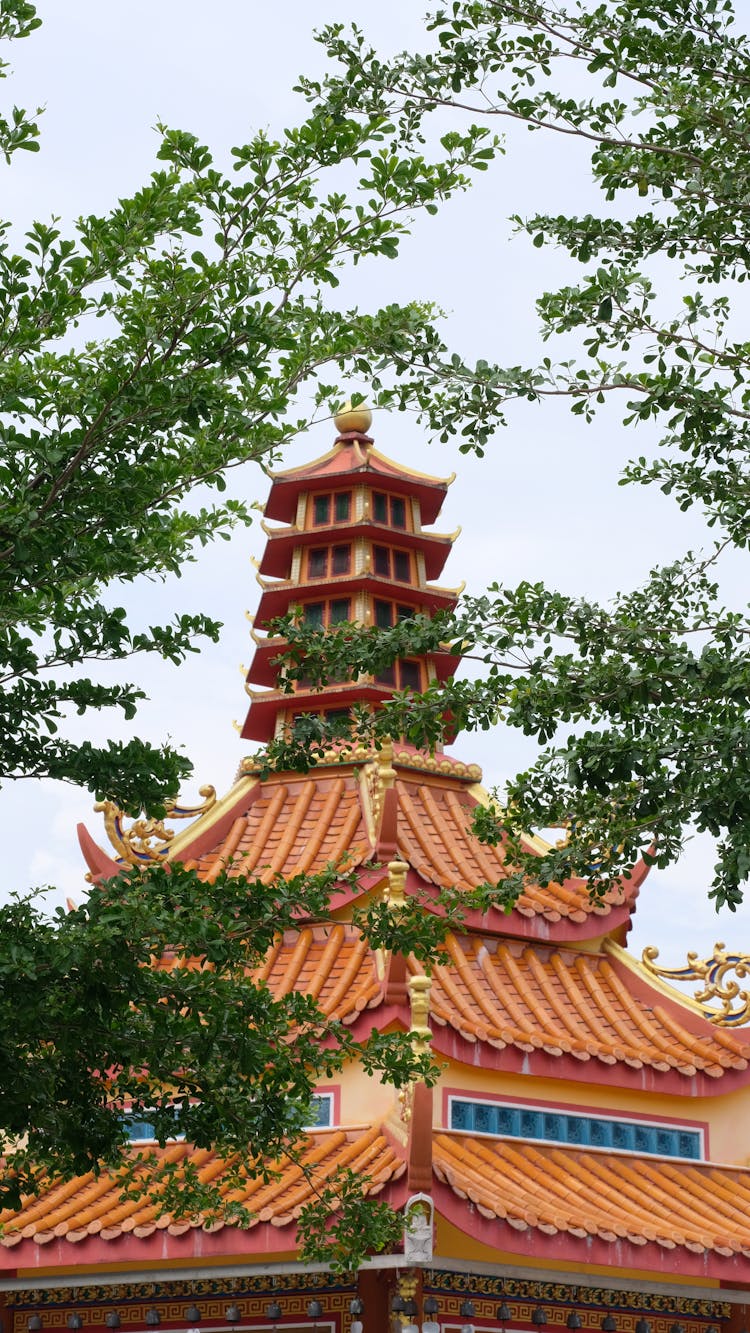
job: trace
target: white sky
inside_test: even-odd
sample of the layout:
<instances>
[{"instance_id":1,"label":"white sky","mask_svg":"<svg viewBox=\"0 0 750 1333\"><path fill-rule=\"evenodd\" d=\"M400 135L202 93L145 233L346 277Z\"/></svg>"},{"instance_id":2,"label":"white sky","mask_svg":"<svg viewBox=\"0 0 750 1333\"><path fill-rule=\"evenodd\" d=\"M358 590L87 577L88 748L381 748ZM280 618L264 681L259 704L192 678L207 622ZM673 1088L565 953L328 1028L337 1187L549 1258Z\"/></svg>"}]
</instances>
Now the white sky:
<instances>
[{"instance_id":1,"label":"white sky","mask_svg":"<svg viewBox=\"0 0 750 1333\"><path fill-rule=\"evenodd\" d=\"M290 90L298 73L320 70L323 57L311 37L312 28L337 19L360 21L385 52L418 43L423 3L383 0L377 7L359 0L289 0L276 6L245 0L215 0L210 12L196 0L131 0L127 6L92 0L41 1L42 30L10 52L16 75L0 87L3 104L46 105L40 154L20 154L1 176L2 212L22 228L32 219L100 211L147 180L158 144L151 128L157 120L197 133L221 157L261 126L277 130L305 113ZM477 594L494 578L510 583L526 578L601 598L637 583L652 565L708 540L697 518L681 516L661 494L616 486L619 471L629 454L648 450L650 438L624 431L612 406L588 427L561 405L519 404L481 461L429 441L412 420L401 414L377 419L372 430L382 451L427 472L458 474L437 527L445 531L464 526L442 583L466 583ZM587 180L586 159L575 146L516 132L506 158L435 219L419 219L397 262L368 262L344 279L339 300L371 309L390 300L433 299L446 311L445 339L466 357L513 363L541 356L534 297L567 279L568 261L512 236L509 214L596 208L600 201ZM249 556L261 554L264 537L259 527L201 555L179 583L143 585L122 594L134 617L155 621L179 609L205 610L225 623L221 643L178 669L144 659L135 668L150 697L134 725L140 735L182 743L195 764L195 788L208 781L225 791L246 748L231 725L247 711L239 664L249 662L252 650L244 610L254 610L259 596ZM0 794L0 826L5 864L1 891L48 884L79 899L85 888L74 826L81 818L104 844L104 833L88 794L53 784L7 784ZM659 942L664 963L680 964L688 947L709 953L716 939L747 949L750 909L717 918L704 896L712 862L710 844L694 842L678 868L651 876L642 892L632 947ZM461 738L453 753L482 763L487 784L497 783L532 756L530 746L513 732ZM287 455L287 466L320 453L332 443L332 431L321 427ZM244 498L265 499L268 485L258 467L249 467L231 483ZM84 724L93 739L128 734L114 716L103 715ZM738 597L748 577L739 556L729 571L729 596Z\"/></svg>"}]
</instances>

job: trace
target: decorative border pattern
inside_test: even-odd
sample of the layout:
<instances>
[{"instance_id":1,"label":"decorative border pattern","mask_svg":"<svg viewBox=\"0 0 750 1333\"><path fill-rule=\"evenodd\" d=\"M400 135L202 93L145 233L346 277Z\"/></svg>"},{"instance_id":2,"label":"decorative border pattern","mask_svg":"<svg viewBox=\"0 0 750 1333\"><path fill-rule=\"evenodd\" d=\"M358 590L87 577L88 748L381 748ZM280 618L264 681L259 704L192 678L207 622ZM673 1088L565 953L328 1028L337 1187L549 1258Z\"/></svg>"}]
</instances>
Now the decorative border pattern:
<instances>
[{"instance_id":1,"label":"decorative border pattern","mask_svg":"<svg viewBox=\"0 0 750 1333\"><path fill-rule=\"evenodd\" d=\"M441 1298L441 1316L459 1312L460 1302L470 1296L474 1301L478 1318L495 1319L495 1305L505 1299L513 1313L513 1323L529 1323L533 1306L547 1304L549 1324L564 1326L569 1310L574 1307L582 1317L584 1327L600 1329L600 1321L586 1321L586 1313L598 1316L602 1312L617 1312L626 1317L618 1320L619 1333L632 1333L635 1322L642 1315L665 1315L664 1321L652 1320L653 1333L667 1333L677 1314L685 1325L687 1333L702 1333L704 1325L696 1323L692 1326L685 1321L690 1318L716 1321L730 1319L732 1308L730 1302L606 1288L577 1287L574 1282L564 1284L468 1273L435 1270L425 1274L425 1289ZM632 1321L626 1318L632 1312Z\"/></svg>"},{"instance_id":2,"label":"decorative border pattern","mask_svg":"<svg viewBox=\"0 0 750 1333\"><path fill-rule=\"evenodd\" d=\"M43 1307L49 1310L59 1307L67 1311L73 1308L120 1304L133 1310L143 1303L143 1311L156 1303L173 1303L178 1312L174 1317L184 1320L184 1305L217 1297L221 1302L227 1297L252 1299L259 1312L264 1301L274 1298L298 1296L306 1301L316 1292L325 1293L327 1303L339 1302L341 1306L356 1292L356 1282L337 1282L327 1273L297 1273L272 1276L222 1277L181 1281L120 1283L104 1286L95 1284L61 1288L27 1288L6 1292L7 1308L39 1310ZM138 1322L136 1316L129 1316L122 1323ZM224 1320L223 1306L219 1316Z\"/></svg>"}]
</instances>

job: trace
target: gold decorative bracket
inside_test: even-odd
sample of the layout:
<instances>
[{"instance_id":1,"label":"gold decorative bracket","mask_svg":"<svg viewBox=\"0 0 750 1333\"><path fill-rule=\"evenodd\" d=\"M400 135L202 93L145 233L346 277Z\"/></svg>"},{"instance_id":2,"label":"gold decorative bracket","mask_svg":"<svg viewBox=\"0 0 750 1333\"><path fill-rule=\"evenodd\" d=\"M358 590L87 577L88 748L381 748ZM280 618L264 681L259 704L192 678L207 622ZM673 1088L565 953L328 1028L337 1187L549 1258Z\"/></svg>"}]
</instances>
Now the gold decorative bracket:
<instances>
[{"instance_id":1,"label":"gold decorative bracket","mask_svg":"<svg viewBox=\"0 0 750 1333\"><path fill-rule=\"evenodd\" d=\"M654 946L648 946L643 950L642 961L645 969L654 976L670 981L686 982L697 981L702 983L693 997L705 1017L718 1026L739 1026L750 1021L750 995L730 974L741 980L750 975L750 954L727 954L725 943L717 942L711 958L701 960L696 952L687 952L687 967L670 969L655 965L660 951Z\"/></svg>"},{"instance_id":2,"label":"gold decorative bracket","mask_svg":"<svg viewBox=\"0 0 750 1333\"><path fill-rule=\"evenodd\" d=\"M410 977L407 983L408 987L411 1017L410 1024L410 1035L414 1052L419 1056L428 1053L431 1047L432 1033L429 1025L431 978L421 973ZM411 1082L400 1089L398 1096L402 1121L407 1124L411 1118L415 1083Z\"/></svg>"},{"instance_id":3,"label":"gold decorative bracket","mask_svg":"<svg viewBox=\"0 0 750 1333\"><path fill-rule=\"evenodd\" d=\"M180 820L196 818L211 809L216 802L216 792L213 786L207 785L200 788L199 793L204 799L200 805L188 806L176 800L165 800L166 813L163 819L141 817L135 820L127 829L124 825L125 813L111 801L98 802L93 808L104 815L105 830L113 846L123 861L135 865L164 860L169 849L169 845L176 832L166 826L164 820Z\"/></svg>"}]
</instances>

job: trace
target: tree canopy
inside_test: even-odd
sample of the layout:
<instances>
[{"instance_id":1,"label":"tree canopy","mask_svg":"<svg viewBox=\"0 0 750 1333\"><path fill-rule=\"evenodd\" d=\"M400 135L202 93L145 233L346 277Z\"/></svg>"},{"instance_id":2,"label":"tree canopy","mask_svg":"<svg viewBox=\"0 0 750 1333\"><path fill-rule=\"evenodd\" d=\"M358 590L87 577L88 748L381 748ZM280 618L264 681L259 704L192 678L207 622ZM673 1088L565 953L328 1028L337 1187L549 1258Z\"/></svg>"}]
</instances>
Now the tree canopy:
<instances>
[{"instance_id":1,"label":"tree canopy","mask_svg":"<svg viewBox=\"0 0 750 1333\"><path fill-rule=\"evenodd\" d=\"M373 382L378 401L412 407L433 427L468 417L486 434L485 404L439 337L436 312L427 304L342 309L328 298L341 270L366 256L393 259L415 213L436 210L486 164L485 132L471 130L430 154L415 154L400 118L335 115L323 102L276 139L260 132L234 149L232 174L217 169L209 149L188 132L161 126L157 169L138 192L115 203L108 213L67 223L9 219L0 228L0 782L47 777L79 784L133 812L161 813L190 767L181 753L137 738L102 746L73 742L64 731L69 713L114 708L133 718L142 692L138 684L110 685L97 678L97 665L152 652L177 663L220 627L204 614L133 630L116 599L116 588L139 577L177 574L199 546L250 520L250 511L227 492L227 472L249 462L267 464L312 418L329 416L348 375ZM17 1202L47 1170L62 1175L109 1166L131 1170L123 1113L151 1110L160 1140L177 1132L231 1155L240 1146L248 1169L283 1145L291 1154L317 1080L355 1055L398 1085L422 1067L407 1038L372 1039L364 1049L299 994L274 1004L266 987L250 978L279 927L297 928L307 916L324 921L336 867L325 877L266 885L223 876L208 886L194 872L147 867L92 890L83 907L48 917L41 902L23 896L0 907L0 1153L4 1158L0 1204ZM150 1177L165 1207L191 1212L213 1201L189 1174L159 1174ZM0 125L0 148L6 156L40 147L36 117L16 108ZM4 0L0 37L21 39L39 26L32 3ZM375 1208L372 1231L350 1224L364 1249L391 1233ZM337 1182L359 1219L356 1192ZM170 947L171 966L152 966Z\"/></svg>"},{"instance_id":2,"label":"tree canopy","mask_svg":"<svg viewBox=\"0 0 750 1333\"><path fill-rule=\"evenodd\" d=\"M499 130L509 119L558 139L561 154L570 139L590 146L591 176L603 193L602 210L582 216L542 215L513 219L535 246L558 246L582 266L580 279L538 299L543 339L577 339L578 357L507 367L479 361L470 373L471 385L504 401L568 397L573 412L590 423L605 400L622 399L626 424L653 422L662 427L659 452L632 458L621 483L658 486L684 510L698 505L715 531L715 545L701 553L675 551L674 563L654 570L643 585L601 605L539 585L496 586L431 626L418 622L391 630L391 652L412 653L431 635L458 644L482 666L477 682L451 682L418 700L404 695L385 711L377 726L420 743L439 744L446 712L468 730L504 722L539 740L539 758L508 784L502 821L482 816L483 835L498 838L503 824L522 870L529 870L519 836L529 829L566 825L569 841L532 865L535 876L588 873L601 891L641 854L663 866L678 858L688 829L706 830L717 839L718 856L710 897L734 909L750 870L750 776L747 716L750 623L745 610L721 604L721 556L749 544L750 355L738 299L750 269L746 222L750 195L750 47L728 0L603 0L600 4L513 0L457 0L429 17L424 50L384 61L361 31L330 27L320 37L342 69L306 90L346 117L403 116L414 152L428 140L433 118L453 114ZM362 669L387 658L388 642L367 631L340 631L323 650ZM288 626L296 653L308 653L307 674L320 649L302 627ZM466 423L463 449L483 448ZM485 147L497 155L503 146L496 136Z\"/></svg>"},{"instance_id":3,"label":"tree canopy","mask_svg":"<svg viewBox=\"0 0 750 1333\"><path fill-rule=\"evenodd\" d=\"M220 628L209 616L183 617L136 632L105 589L148 575L178 574L197 547L250 520L248 508L226 493L228 471L250 461L267 463L312 417L330 415L342 376L366 377L383 403L411 404L433 426L469 417L485 436L484 406L441 343L434 310L425 304L342 310L327 299L341 269L367 256L394 258L415 212L433 209L467 185L472 171L486 164L483 131L468 131L430 157L411 151L406 124L388 116L348 117L322 105L275 141L263 132L234 149L231 177L215 167L210 150L188 133L161 126L158 169L133 197L120 199L107 215L82 217L70 228L55 222L25 222L22 248L14 250L10 220L0 229L0 606L0 710L0 781L46 776L77 783L133 809L173 795L190 766L180 753L133 739L126 744L75 744L65 736L65 715L112 707L133 718L142 693L136 684L104 686L88 666L150 652L177 662ZM17 108L0 134L6 153L39 147L34 120ZM13 0L3 6L2 37L26 37L38 23L32 4Z\"/></svg>"},{"instance_id":4,"label":"tree canopy","mask_svg":"<svg viewBox=\"0 0 750 1333\"><path fill-rule=\"evenodd\" d=\"M413 405L436 434L461 433L465 450L482 450L507 400L566 396L586 420L608 396L622 396L628 421L664 421L661 452L631 462L624 481L662 486L681 506L702 505L717 533L716 550L680 558L607 606L538 586L496 587L449 617L401 622L384 637L342 626L321 642L291 620L285 627L306 676L346 667L366 670L447 639L485 668L478 681L450 682L420 698L402 694L376 719L379 730L439 745L446 711L467 730L503 720L540 740L540 759L510 784L503 817L483 814L483 837L507 836L523 875L522 831L565 823L571 838L532 866L539 880L582 871L601 890L642 852L663 864L676 856L691 821L720 838L714 898L734 906L750 868L750 779L747 766L748 617L722 606L714 578L723 548L747 545L748 348L732 318L733 285L745 280L750 81L745 37L734 33L730 4L704 0L584 4L460 2L433 15L424 52L384 62L361 35L330 28L322 38L342 68L320 84L305 82L309 116L274 142L262 133L237 149L231 178L189 133L162 128L159 169L135 196L74 226L29 222L19 253L6 226L0 251L0 587L3 612L1 781L48 775L83 784L131 809L157 809L187 770L181 755L137 741L99 749L64 738L67 712L114 706L134 715L139 686L103 686L89 664L150 651L177 660L219 629L207 616L135 632L108 598L113 581L178 572L195 548L249 518L241 504L221 496L228 468L271 457L310 420L305 393L326 416L348 371L372 384L374 404ZM6 1200L33 1184L44 1166L63 1174L123 1159L122 1104L154 1108L163 1138L178 1124L194 1141L228 1149L249 1143L259 1158L301 1127L319 1074L357 1053L397 1083L424 1072L405 1041L356 1048L297 995L275 1008L245 976L278 926L325 915L330 878L260 887L235 879L202 886L192 871L165 875L157 867L96 888L83 908L50 921L26 899L0 909L0 1060L14 1074L0 1085L0 1148L7 1149ZM490 127L506 118L592 143L592 171L608 202L626 199L625 213L517 220L536 245L559 244L583 265L581 281L540 299L543 333L580 335L582 359L525 366L466 365L444 348L429 306L342 311L326 298L341 268L367 255L395 257L412 213L436 208L501 151ZM5 155L38 145L35 118L18 110L0 125ZM26 36L37 21L31 4L7 0L0 36ZM467 106L481 124L450 130L434 148L428 117ZM680 309L664 313L659 283L666 263L684 279ZM180 953L171 969L146 966L173 944L177 919ZM312 736L276 760L310 763ZM235 1082L225 1083L227 1042L242 1053ZM277 1065L276 1039L295 1027L301 1037ZM385 948L392 920L363 923ZM187 1180L186 1207L212 1204ZM198 485L220 492L216 503L192 502ZM382 1217L361 1245L388 1239ZM186 1182L162 1179L169 1205ZM584 91L571 95L568 69L581 72ZM429 942L407 923L409 944L429 950Z\"/></svg>"}]
</instances>

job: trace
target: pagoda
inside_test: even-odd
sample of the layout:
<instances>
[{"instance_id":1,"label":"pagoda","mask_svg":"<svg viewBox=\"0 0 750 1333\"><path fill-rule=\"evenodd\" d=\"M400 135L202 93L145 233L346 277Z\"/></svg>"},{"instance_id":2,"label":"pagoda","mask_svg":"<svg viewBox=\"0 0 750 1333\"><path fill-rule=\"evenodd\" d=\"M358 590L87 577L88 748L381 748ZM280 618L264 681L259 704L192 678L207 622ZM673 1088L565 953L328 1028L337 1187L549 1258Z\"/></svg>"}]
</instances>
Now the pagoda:
<instances>
[{"instance_id":1,"label":"pagoda","mask_svg":"<svg viewBox=\"0 0 750 1333\"><path fill-rule=\"evenodd\" d=\"M750 1319L750 1038L746 1011L726 977L735 959L724 952L671 976L658 970L653 950L638 962L625 945L646 868L640 864L605 900L591 898L582 879L544 887L530 880L512 911L468 911L429 976L412 957L372 951L352 923L352 891L334 897L331 920L280 937L262 972L274 995L302 989L364 1041L372 1029L400 1028L433 1055L441 1073L433 1090L418 1082L404 1096L369 1079L355 1063L317 1092L318 1122L304 1142L309 1178L289 1164L270 1180L251 1180L243 1202L252 1215L248 1228L161 1217L146 1199L124 1201L108 1176L55 1184L16 1213L0 1214L0 1303L6 1333L85 1327L267 1330L365 1333L561 1329L630 1333L740 1333ZM457 590L436 585L454 538L432 532L450 482L404 469L374 448L369 412L355 408L339 414L333 449L308 465L272 475L265 550L243 738L264 743L283 734L306 712L346 713L355 704L376 710L396 689L417 689L451 674L459 664L448 651L402 661L378 677L333 681L321 691L298 681L291 694L280 679L273 620L290 612L322 628L350 621L380 626L456 604ZM361 744L329 749L308 773L262 773L254 756L246 756L232 788L170 841L136 845L116 811L108 813L109 852L83 829L81 841L91 877L105 879L140 857L185 862L209 878L229 864L232 874L269 878L316 871L345 859L356 875L357 892L398 902L418 893L426 911L440 912L440 891L500 881L506 872L502 848L480 844L472 830L472 812L486 797L477 765L395 741L378 752ZM404 1244L345 1280L298 1258L296 1219L314 1189L345 1164L360 1174L366 1190L405 1212ZM221 1180L222 1163L210 1152L175 1144L208 1178ZM670 982L690 974L701 982L700 998L686 998Z\"/></svg>"}]
</instances>

